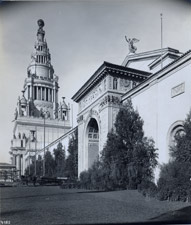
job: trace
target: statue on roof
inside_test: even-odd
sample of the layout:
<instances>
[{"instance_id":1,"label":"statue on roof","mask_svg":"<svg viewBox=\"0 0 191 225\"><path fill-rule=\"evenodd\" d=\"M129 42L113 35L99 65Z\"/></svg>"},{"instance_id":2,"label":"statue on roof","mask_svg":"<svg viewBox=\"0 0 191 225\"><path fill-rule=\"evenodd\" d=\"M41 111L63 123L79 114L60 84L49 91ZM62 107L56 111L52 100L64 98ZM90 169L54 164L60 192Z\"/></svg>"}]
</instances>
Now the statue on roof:
<instances>
[{"instance_id":1,"label":"statue on roof","mask_svg":"<svg viewBox=\"0 0 191 225\"><path fill-rule=\"evenodd\" d=\"M14 119L17 120L18 115L18 111L16 107L14 115Z\"/></svg>"},{"instance_id":2,"label":"statue on roof","mask_svg":"<svg viewBox=\"0 0 191 225\"><path fill-rule=\"evenodd\" d=\"M129 46L129 53L135 53L137 49L138 48L134 46L134 43L138 42L139 40L135 38L130 39L132 38L127 38L127 36L125 36L125 38Z\"/></svg>"}]
</instances>

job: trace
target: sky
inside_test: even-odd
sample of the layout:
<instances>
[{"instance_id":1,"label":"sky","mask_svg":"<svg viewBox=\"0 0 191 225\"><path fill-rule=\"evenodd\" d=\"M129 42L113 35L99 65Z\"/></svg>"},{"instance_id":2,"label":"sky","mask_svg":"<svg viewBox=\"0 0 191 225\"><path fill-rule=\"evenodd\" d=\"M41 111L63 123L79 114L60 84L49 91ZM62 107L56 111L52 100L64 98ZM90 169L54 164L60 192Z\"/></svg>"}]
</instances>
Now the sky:
<instances>
[{"instance_id":1,"label":"sky","mask_svg":"<svg viewBox=\"0 0 191 225\"><path fill-rule=\"evenodd\" d=\"M74 125L76 125L77 105L70 99L90 77L104 61L121 65L128 52L128 45L125 39L125 35L129 38L136 38L140 40L137 44L137 53L157 49L161 47L161 24L160 13L163 13L163 47L171 47L179 50L183 53L191 49L191 1L187 0L115 0L69 0L67 1L45 1L39 2L35 1L5 2L0 2L0 105L0 162L10 162L10 157L9 153L13 134L13 122L15 109L18 97L21 93L24 84L24 80L27 76L27 68L30 62L30 56L34 49L34 44L36 40L37 27L37 20L41 18L45 23L46 38L51 54L51 61L55 71L55 74L59 76L59 94L60 102L62 96L66 96L66 101L73 105L74 117Z\"/></svg>"}]
</instances>

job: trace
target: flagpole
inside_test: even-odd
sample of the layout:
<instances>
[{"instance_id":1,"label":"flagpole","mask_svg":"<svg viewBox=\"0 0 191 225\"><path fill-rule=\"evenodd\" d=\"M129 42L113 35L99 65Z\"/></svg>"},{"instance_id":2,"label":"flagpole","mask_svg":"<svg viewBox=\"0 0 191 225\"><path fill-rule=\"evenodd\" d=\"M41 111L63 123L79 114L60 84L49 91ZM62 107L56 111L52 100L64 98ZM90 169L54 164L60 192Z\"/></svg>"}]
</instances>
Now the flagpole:
<instances>
[{"instance_id":1,"label":"flagpole","mask_svg":"<svg viewBox=\"0 0 191 225\"><path fill-rule=\"evenodd\" d=\"M161 51L163 47L163 15L161 12L160 16L161 20ZM163 68L162 54L161 57L161 68Z\"/></svg>"}]
</instances>

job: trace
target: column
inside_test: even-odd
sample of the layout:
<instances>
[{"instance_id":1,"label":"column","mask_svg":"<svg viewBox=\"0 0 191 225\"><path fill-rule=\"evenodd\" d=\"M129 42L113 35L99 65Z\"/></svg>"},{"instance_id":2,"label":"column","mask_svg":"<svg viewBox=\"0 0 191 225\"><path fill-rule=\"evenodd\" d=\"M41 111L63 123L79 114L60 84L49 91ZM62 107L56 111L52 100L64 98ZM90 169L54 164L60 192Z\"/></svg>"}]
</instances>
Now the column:
<instances>
[{"instance_id":1,"label":"column","mask_svg":"<svg viewBox=\"0 0 191 225\"><path fill-rule=\"evenodd\" d=\"M37 99L40 100L40 91L39 86L37 86L37 90L38 96L37 94Z\"/></svg>"},{"instance_id":2,"label":"column","mask_svg":"<svg viewBox=\"0 0 191 225\"><path fill-rule=\"evenodd\" d=\"M30 85L27 86L28 92L28 99L30 99Z\"/></svg>"},{"instance_id":3,"label":"column","mask_svg":"<svg viewBox=\"0 0 191 225\"><path fill-rule=\"evenodd\" d=\"M21 155L19 153L19 161L18 159L19 163L19 178L21 175Z\"/></svg>"},{"instance_id":4,"label":"column","mask_svg":"<svg viewBox=\"0 0 191 225\"><path fill-rule=\"evenodd\" d=\"M55 99L57 103L58 101L58 90L56 90L56 94Z\"/></svg>"},{"instance_id":5,"label":"column","mask_svg":"<svg viewBox=\"0 0 191 225\"><path fill-rule=\"evenodd\" d=\"M21 167L21 175L24 175L23 166L23 155L20 155Z\"/></svg>"},{"instance_id":6,"label":"column","mask_svg":"<svg viewBox=\"0 0 191 225\"><path fill-rule=\"evenodd\" d=\"M38 86L36 86L36 100L38 100Z\"/></svg>"},{"instance_id":7,"label":"column","mask_svg":"<svg viewBox=\"0 0 191 225\"><path fill-rule=\"evenodd\" d=\"M34 94L35 90L34 89L34 85L32 88L32 98L34 101Z\"/></svg>"},{"instance_id":8,"label":"column","mask_svg":"<svg viewBox=\"0 0 191 225\"><path fill-rule=\"evenodd\" d=\"M49 96L48 101L51 102L51 90L52 89L48 88Z\"/></svg>"},{"instance_id":9,"label":"column","mask_svg":"<svg viewBox=\"0 0 191 225\"><path fill-rule=\"evenodd\" d=\"M20 156L18 153L16 156L16 168L18 176L19 178L20 176L20 168L21 170L20 165Z\"/></svg>"},{"instance_id":10,"label":"column","mask_svg":"<svg viewBox=\"0 0 191 225\"><path fill-rule=\"evenodd\" d=\"M42 100L42 86L40 87L41 97L40 95L41 99L39 100Z\"/></svg>"},{"instance_id":11,"label":"column","mask_svg":"<svg viewBox=\"0 0 191 225\"><path fill-rule=\"evenodd\" d=\"M16 155L13 155L13 165L16 165Z\"/></svg>"},{"instance_id":12,"label":"column","mask_svg":"<svg viewBox=\"0 0 191 225\"><path fill-rule=\"evenodd\" d=\"M32 80L31 82L31 86L29 86L30 88L30 98L32 98Z\"/></svg>"},{"instance_id":13,"label":"column","mask_svg":"<svg viewBox=\"0 0 191 225\"><path fill-rule=\"evenodd\" d=\"M54 102L52 100L52 89L50 89L50 102Z\"/></svg>"},{"instance_id":14,"label":"column","mask_svg":"<svg viewBox=\"0 0 191 225\"><path fill-rule=\"evenodd\" d=\"M44 87L44 99L46 102L46 87Z\"/></svg>"},{"instance_id":15,"label":"column","mask_svg":"<svg viewBox=\"0 0 191 225\"><path fill-rule=\"evenodd\" d=\"M54 90L52 88L52 102L54 102Z\"/></svg>"}]
</instances>

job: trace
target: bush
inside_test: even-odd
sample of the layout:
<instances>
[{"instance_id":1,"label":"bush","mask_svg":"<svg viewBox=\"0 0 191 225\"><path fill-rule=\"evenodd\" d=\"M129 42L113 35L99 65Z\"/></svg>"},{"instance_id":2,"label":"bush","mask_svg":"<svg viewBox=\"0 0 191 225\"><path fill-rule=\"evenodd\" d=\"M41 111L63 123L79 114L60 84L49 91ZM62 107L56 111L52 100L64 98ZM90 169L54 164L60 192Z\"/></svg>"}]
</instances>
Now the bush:
<instances>
[{"instance_id":1,"label":"bush","mask_svg":"<svg viewBox=\"0 0 191 225\"><path fill-rule=\"evenodd\" d=\"M142 181L141 184L138 185L138 191L142 193L144 196L151 197L155 197L157 194L158 189L157 188L156 184L151 181Z\"/></svg>"},{"instance_id":2,"label":"bush","mask_svg":"<svg viewBox=\"0 0 191 225\"><path fill-rule=\"evenodd\" d=\"M191 200L190 199L191 193L190 188L191 190L191 183L190 179L191 175L191 163L188 162L182 163L176 161L172 161L167 164L163 165L161 169L160 177L158 181L158 192L157 196L159 200L183 201Z\"/></svg>"}]
</instances>

